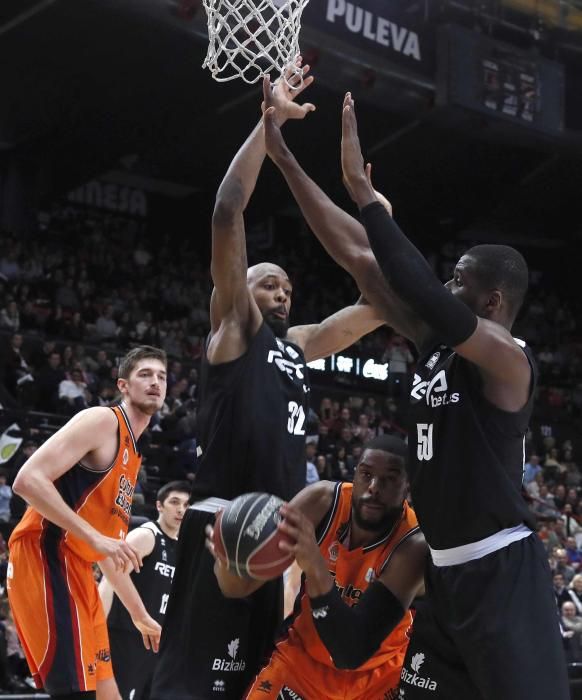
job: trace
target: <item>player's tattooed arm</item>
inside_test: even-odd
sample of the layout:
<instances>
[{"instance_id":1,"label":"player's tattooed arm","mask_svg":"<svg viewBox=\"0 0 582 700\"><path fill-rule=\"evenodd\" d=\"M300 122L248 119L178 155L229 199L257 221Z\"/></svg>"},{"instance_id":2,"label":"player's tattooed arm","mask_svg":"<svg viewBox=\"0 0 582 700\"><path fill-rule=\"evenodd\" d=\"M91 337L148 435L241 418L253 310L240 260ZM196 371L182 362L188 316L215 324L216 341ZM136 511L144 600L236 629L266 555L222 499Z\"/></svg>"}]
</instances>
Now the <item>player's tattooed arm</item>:
<instances>
[{"instance_id":1,"label":"player's tattooed arm","mask_svg":"<svg viewBox=\"0 0 582 700\"><path fill-rule=\"evenodd\" d=\"M260 313L247 288L247 268L246 239L243 215L254 189L266 153L263 132L262 118L235 156L217 192L212 221L212 246L211 273L214 285L211 301L210 313L212 340L208 350L208 358L213 363L225 362L236 358L245 351L248 339L258 328L262 320ZM294 90L284 79L272 85L266 77L264 89L269 95L269 99L277 106L279 126L289 119L301 119L316 108L310 103L298 104L294 101L314 80L308 74L310 66L303 66L303 83L299 85L300 77L289 72L288 79L291 85L298 82ZM297 63L301 66L301 56Z\"/></svg>"}]
</instances>

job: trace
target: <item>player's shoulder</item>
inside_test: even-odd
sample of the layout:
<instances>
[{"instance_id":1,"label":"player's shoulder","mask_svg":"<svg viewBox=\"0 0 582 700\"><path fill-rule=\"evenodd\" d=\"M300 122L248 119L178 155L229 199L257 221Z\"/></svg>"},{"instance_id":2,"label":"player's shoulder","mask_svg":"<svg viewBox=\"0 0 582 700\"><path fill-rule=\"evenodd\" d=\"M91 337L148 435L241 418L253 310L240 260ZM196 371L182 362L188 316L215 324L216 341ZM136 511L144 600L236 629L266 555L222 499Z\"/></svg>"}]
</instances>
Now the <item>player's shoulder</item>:
<instances>
[{"instance_id":1,"label":"player's shoulder","mask_svg":"<svg viewBox=\"0 0 582 700\"><path fill-rule=\"evenodd\" d=\"M405 570L418 571L423 571L429 550L427 543L423 534L418 528L414 528L402 538L391 551L384 564L382 570L383 576L391 577L391 572L396 572Z\"/></svg>"},{"instance_id":2,"label":"player's shoulder","mask_svg":"<svg viewBox=\"0 0 582 700\"><path fill-rule=\"evenodd\" d=\"M336 491L336 483L330 481L322 480L308 486L298 493L293 499L291 504L297 508L316 525L318 525L332 506Z\"/></svg>"},{"instance_id":3,"label":"player's shoulder","mask_svg":"<svg viewBox=\"0 0 582 700\"><path fill-rule=\"evenodd\" d=\"M118 420L113 410L107 407L90 407L79 412L70 420L67 426L72 426L95 429L110 429L117 428Z\"/></svg>"},{"instance_id":4,"label":"player's shoulder","mask_svg":"<svg viewBox=\"0 0 582 700\"><path fill-rule=\"evenodd\" d=\"M155 526L151 527L154 524L149 522L135 528L129 532L126 539L137 548L142 556L148 556L154 549L157 531Z\"/></svg>"}]
</instances>

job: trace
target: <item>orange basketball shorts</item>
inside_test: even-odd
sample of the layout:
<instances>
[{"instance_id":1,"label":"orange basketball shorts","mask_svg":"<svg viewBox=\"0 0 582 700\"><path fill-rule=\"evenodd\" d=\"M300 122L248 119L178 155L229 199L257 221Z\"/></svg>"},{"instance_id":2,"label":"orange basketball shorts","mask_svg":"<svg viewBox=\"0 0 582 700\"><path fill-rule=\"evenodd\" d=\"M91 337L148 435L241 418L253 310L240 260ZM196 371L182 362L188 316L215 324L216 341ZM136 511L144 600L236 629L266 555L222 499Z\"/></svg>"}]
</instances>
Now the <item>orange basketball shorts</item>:
<instances>
[{"instance_id":1,"label":"orange basketball shorts","mask_svg":"<svg viewBox=\"0 0 582 700\"><path fill-rule=\"evenodd\" d=\"M394 659L374 669L349 671L339 670L316 661L301 647L293 645L286 641L277 645L268 663L259 673L244 696L245 700L396 700L404 654L398 654Z\"/></svg>"},{"instance_id":2,"label":"orange basketball shorts","mask_svg":"<svg viewBox=\"0 0 582 700\"><path fill-rule=\"evenodd\" d=\"M8 596L18 634L31 672L38 688L43 687L51 695L56 695L95 690L97 681L113 677L106 622L91 564L81 559L61 543L61 530L50 528L42 532L23 536L11 543L7 579Z\"/></svg>"}]
</instances>

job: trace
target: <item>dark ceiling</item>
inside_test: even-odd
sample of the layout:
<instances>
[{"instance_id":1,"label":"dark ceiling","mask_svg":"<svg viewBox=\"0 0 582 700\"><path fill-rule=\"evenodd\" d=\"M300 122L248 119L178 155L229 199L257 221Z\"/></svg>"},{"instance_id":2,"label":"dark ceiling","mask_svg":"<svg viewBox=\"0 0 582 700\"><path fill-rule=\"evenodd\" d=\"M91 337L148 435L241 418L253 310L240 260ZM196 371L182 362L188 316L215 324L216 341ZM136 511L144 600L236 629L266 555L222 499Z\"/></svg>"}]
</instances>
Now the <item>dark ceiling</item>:
<instances>
[{"instance_id":1,"label":"dark ceiling","mask_svg":"<svg viewBox=\"0 0 582 700\"><path fill-rule=\"evenodd\" d=\"M170 2L159 0L36 0L3 0L0 10L0 163L25 163L35 170L40 201L47 201L108 170L126 168L128 175L185 185L210 199L236 150L259 116L260 88L237 81L218 84L200 67L207 47L188 23L177 20ZM428 235L471 230L476 238L506 235L559 237L580 232L579 203L582 178L582 152L578 146L562 147L540 140L521 143L510 135L493 134L484 118L453 122L436 108L430 88L403 85L402 78L385 84L394 95L394 109L371 106L369 88L336 57L327 58L326 79L310 88L309 99L319 108L305 123L288 125L287 136L300 160L323 187L345 202L339 175L339 115L343 90L351 89L356 98L364 148L373 163L377 186L391 197L403 223ZM253 205L255 216L285 210L291 201L281 179L268 169L271 176L261 178Z\"/></svg>"}]
</instances>

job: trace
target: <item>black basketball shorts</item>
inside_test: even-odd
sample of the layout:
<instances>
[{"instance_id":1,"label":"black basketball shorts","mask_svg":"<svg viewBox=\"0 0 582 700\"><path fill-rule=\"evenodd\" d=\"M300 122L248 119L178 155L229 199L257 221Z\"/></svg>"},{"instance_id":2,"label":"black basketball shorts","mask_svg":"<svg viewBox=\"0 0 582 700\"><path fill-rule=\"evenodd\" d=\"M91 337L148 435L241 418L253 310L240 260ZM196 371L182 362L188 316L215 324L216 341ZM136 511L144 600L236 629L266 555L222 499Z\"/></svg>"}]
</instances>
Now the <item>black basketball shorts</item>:
<instances>
[{"instance_id":1,"label":"black basketball shorts","mask_svg":"<svg viewBox=\"0 0 582 700\"><path fill-rule=\"evenodd\" d=\"M569 690L556 604L551 586L550 572L545 551L537 536L533 534L484 557L454 566L436 567L429 561L426 574L426 599L419 604L413 627L412 637L401 674L398 700L569 700Z\"/></svg>"},{"instance_id":2,"label":"black basketball shorts","mask_svg":"<svg viewBox=\"0 0 582 700\"><path fill-rule=\"evenodd\" d=\"M270 582L248 599L227 599L222 595L213 571L214 560L205 547L205 526L214 520L215 515L190 508L182 522L178 544L176 568L163 628L159 657L152 688L150 700L240 700L263 660L268 647L272 645L276 629L282 618L282 590L280 581Z\"/></svg>"},{"instance_id":3,"label":"black basketball shorts","mask_svg":"<svg viewBox=\"0 0 582 700\"><path fill-rule=\"evenodd\" d=\"M151 685L157 660L157 654L145 648L141 635L137 630L133 632L125 630L110 628L109 632L111 653L114 675L122 700L149 700Z\"/></svg>"}]
</instances>

